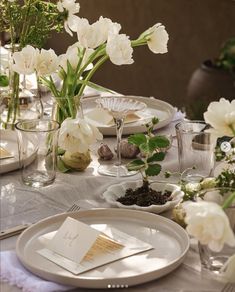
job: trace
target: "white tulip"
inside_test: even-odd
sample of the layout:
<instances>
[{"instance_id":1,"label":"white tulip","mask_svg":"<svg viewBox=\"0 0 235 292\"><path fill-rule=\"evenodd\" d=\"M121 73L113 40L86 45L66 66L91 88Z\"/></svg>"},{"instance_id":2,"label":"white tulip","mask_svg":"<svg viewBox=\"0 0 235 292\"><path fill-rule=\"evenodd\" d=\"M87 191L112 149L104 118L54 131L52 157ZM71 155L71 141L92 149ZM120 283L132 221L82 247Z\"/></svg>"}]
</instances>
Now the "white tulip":
<instances>
[{"instance_id":1,"label":"white tulip","mask_svg":"<svg viewBox=\"0 0 235 292\"><path fill-rule=\"evenodd\" d=\"M50 75L55 72L58 68L58 58L53 49L46 50L42 49L38 55L37 56L36 60L35 69L38 75L39 76L43 76Z\"/></svg>"},{"instance_id":2,"label":"white tulip","mask_svg":"<svg viewBox=\"0 0 235 292\"><path fill-rule=\"evenodd\" d=\"M58 8L59 12L63 12L65 9L68 13L68 15L66 20L64 24L64 27L67 33L69 33L72 37L73 35L72 31L76 31L78 23L79 17L75 15L75 14L79 12L80 8L80 4L78 3L74 3L77 1L75 0L61 0L63 1L58 1L57 6L57 10Z\"/></svg>"},{"instance_id":3,"label":"white tulip","mask_svg":"<svg viewBox=\"0 0 235 292\"><path fill-rule=\"evenodd\" d=\"M157 53L163 54L168 52L167 43L168 45L169 36L166 30L165 29L165 25L164 27L161 23L157 23L159 24L156 24L152 27L147 30L144 34L148 35L147 36L146 38L147 40L147 44L150 50L154 53L159 54Z\"/></svg>"},{"instance_id":4,"label":"white tulip","mask_svg":"<svg viewBox=\"0 0 235 292\"><path fill-rule=\"evenodd\" d=\"M60 60L59 62L61 67L67 72L67 62L68 60L70 64L74 70L75 70L77 66L80 59L79 52L80 51L82 50L82 46L78 42L69 47L68 48L65 54L60 55ZM86 49L81 65L82 66L86 65L85 64L88 60L90 56L94 51L93 49Z\"/></svg>"},{"instance_id":5,"label":"white tulip","mask_svg":"<svg viewBox=\"0 0 235 292\"><path fill-rule=\"evenodd\" d=\"M100 34L100 44L102 44L106 42L110 34L118 34L121 29L121 25L118 23L116 23L112 22L112 20L108 18L103 18L101 15L99 19L99 20L92 25L94 26L96 31Z\"/></svg>"},{"instance_id":6,"label":"white tulip","mask_svg":"<svg viewBox=\"0 0 235 292\"><path fill-rule=\"evenodd\" d=\"M14 63L12 67L13 71L18 72L16 73L28 75L34 73L35 71L35 66L38 54L39 54L39 51L33 47L29 45L28 45L20 51L13 54L13 57Z\"/></svg>"},{"instance_id":7,"label":"white tulip","mask_svg":"<svg viewBox=\"0 0 235 292\"><path fill-rule=\"evenodd\" d=\"M124 34L113 34L109 35L106 47L106 52L108 55L112 63L117 64L115 65L131 64L134 62L133 57L132 59L133 49L131 43L128 36Z\"/></svg>"},{"instance_id":8,"label":"white tulip","mask_svg":"<svg viewBox=\"0 0 235 292\"><path fill-rule=\"evenodd\" d=\"M221 98L219 101L211 102L208 107L206 112L204 113L204 117L205 121L213 127L213 129L206 130L212 133L213 133L217 136L228 136L232 137L235 136L235 99L231 102L225 99L226 98Z\"/></svg>"},{"instance_id":9,"label":"white tulip","mask_svg":"<svg viewBox=\"0 0 235 292\"><path fill-rule=\"evenodd\" d=\"M213 202L200 201L198 202L187 202L183 203L183 207L186 212L185 222L187 225L186 229L189 234L199 240L201 244L207 245L212 251L219 252L222 248L225 243L231 246L235 246L235 237L233 232L230 226L228 218L222 209L219 205Z\"/></svg>"},{"instance_id":10,"label":"white tulip","mask_svg":"<svg viewBox=\"0 0 235 292\"><path fill-rule=\"evenodd\" d=\"M96 127L90 124L83 119L75 119L67 118L62 124L61 126L58 144L63 149L70 152L71 153L77 153L75 152L86 153L89 149L90 145L94 143L98 140L102 140L103 136L102 135Z\"/></svg>"}]
</instances>

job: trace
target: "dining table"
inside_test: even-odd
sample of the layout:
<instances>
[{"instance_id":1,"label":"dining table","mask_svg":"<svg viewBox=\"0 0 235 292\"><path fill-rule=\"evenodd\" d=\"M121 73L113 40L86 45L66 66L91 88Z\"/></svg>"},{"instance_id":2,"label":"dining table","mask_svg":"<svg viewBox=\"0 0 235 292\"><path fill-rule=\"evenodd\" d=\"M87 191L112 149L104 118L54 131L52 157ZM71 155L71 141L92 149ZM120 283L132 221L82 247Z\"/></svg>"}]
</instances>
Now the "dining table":
<instances>
[{"instance_id":1,"label":"dining table","mask_svg":"<svg viewBox=\"0 0 235 292\"><path fill-rule=\"evenodd\" d=\"M120 178L101 175L98 172L98 167L100 163L107 163L99 160L97 153L100 142L97 142L91 149L92 157L92 161L85 171L80 172L76 171L64 173L58 172L54 183L46 187L36 188L32 188L23 184L21 180L21 170L15 170L1 175L0 185L1 187L1 230L27 223L35 223L47 217L66 212L75 202L80 208L80 210L87 210L101 208L115 208L103 199L102 194L110 185L129 180L141 180L140 174L133 175L132 177L124 177ZM190 239L190 248L182 264L170 273L162 277L155 280L134 286L122 288L131 292L143 291L150 292L155 291L190 292L203 291L207 292L211 291L216 292L226 291L226 283L217 280L212 275L201 268L200 259L197 246L197 242L193 239ZM156 131L156 134L169 135L172 139L172 143L171 148L167 150L166 156L162 163L162 171L160 175L152 178L155 181L166 181L164 175L164 171L178 171L178 156L177 143L175 133L175 125L182 117L177 117L167 125ZM15 251L17 239L20 235L15 235L0 241L0 246L1 252L8 251ZM19 287L1 279L1 292L12 292L23 291ZM116 140L115 136L105 136L102 143L108 144L111 149L115 146ZM94 291L94 289L75 287L68 291ZM155 216L163 216L172 219L172 212L170 210ZM115 291L120 290L120 288L111 288ZM1 266L4 267L4 262L1 262ZM100 291L105 291L108 289L100 289ZM171 179L166 180L171 183Z\"/></svg>"}]
</instances>

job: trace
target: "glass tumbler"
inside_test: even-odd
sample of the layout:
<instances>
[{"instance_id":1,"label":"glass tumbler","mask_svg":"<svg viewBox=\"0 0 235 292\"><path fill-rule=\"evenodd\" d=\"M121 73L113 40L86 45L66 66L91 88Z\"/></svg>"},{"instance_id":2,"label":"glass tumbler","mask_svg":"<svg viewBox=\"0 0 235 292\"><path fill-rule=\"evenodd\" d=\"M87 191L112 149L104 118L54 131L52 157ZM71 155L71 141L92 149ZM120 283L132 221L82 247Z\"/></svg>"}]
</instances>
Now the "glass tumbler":
<instances>
[{"instance_id":1,"label":"glass tumbler","mask_svg":"<svg viewBox=\"0 0 235 292\"><path fill-rule=\"evenodd\" d=\"M178 149L179 169L182 174L182 179L189 182L197 182L206 177L211 176L213 171L214 165L214 152L216 141L216 139L206 130L210 127L205 122L201 121L182 121L176 125L176 134L178 145Z\"/></svg>"},{"instance_id":2,"label":"glass tumbler","mask_svg":"<svg viewBox=\"0 0 235 292\"><path fill-rule=\"evenodd\" d=\"M235 246L231 246L225 243L221 250L217 252L213 251L207 246L199 243L199 251L202 269L206 271L219 276L227 270L231 257L235 255ZM219 204L222 205L225 199L235 193L235 188L221 187L223 188L216 188L200 191L199 195L204 197L208 201L215 201ZM229 207L224 210L226 214L229 221L230 226L235 236L235 201ZM217 230L220 228L217 226Z\"/></svg>"},{"instance_id":3,"label":"glass tumbler","mask_svg":"<svg viewBox=\"0 0 235 292\"><path fill-rule=\"evenodd\" d=\"M18 133L18 140L19 156L20 166L22 170L22 179L24 183L29 186L36 187L41 187L46 186L53 183L55 179L56 175L56 156L58 137L59 129L60 125L56 121L46 120L22 120L16 124L16 128Z\"/></svg>"}]
</instances>

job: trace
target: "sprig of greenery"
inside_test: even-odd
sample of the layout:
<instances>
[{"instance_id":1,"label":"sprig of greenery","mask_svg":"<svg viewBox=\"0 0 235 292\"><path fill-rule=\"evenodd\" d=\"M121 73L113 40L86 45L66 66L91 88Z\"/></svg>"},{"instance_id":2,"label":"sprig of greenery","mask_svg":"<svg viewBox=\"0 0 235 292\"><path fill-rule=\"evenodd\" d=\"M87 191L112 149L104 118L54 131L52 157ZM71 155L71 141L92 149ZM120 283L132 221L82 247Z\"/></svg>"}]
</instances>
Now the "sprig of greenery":
<instances>
[{"instance_id":1,"label":"sprig of greenery","mask_svg":"<svg viewBox=\"0 0 235 292\"><path fill-rule=\"evenodd\" d=\"M165 157L165 153L161 149L169 146L170 142L166 137L161 135L155 136L153 133L154 127L159 121L155 116L151 122L145 125L147 130L147 134L140 133L129 136L128 141L131 144L135 145L139 148L141 153L141 157L132 161L126 165L129 171L139 171L143 177L143 181L148 184L149 176L154 176L158 175L161 171L161 165L157 162L163 161Z\"/></svg>"},{"instance_id":2,"label":"sprig of greenery","mask_svg":"<svg viewBox=\"0 0 235 292\"><path fill-rule=\"evenodd\" d=\"M65 13L58 12L57 5L49 1L37 0L27 0L21 1L17 0L13 2L9 2L8 0L1 0L0 5L0 32L9 32L11 38L11 42L13 46L17 43L22 48L27 45L31 45L35 47L41 48L49 36L52 31L61 32L63 29L64 21L66 17Z\"/></svg>"},{"instance_id":3,"label":"sprig of greenery","mask_svg":"<svg viewBox=\"0 0 235 292\"><path fill-rule=\"evenodd\" d=\"M221 49L219 57L215 60L215 62L216 66L225 70L227 70L234 73L235 71L235 37L234 37L232 38L231 38L224 43Z\"/></svg>"}]
</instances>

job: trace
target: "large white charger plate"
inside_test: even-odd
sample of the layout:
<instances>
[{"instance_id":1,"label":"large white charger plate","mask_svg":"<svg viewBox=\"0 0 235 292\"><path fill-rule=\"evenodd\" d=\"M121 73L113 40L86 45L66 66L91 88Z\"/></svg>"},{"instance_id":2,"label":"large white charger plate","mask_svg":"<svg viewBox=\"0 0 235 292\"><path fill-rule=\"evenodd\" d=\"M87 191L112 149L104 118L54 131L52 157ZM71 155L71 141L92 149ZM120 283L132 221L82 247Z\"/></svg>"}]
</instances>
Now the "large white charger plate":
<instances>
[{"instance_id":1,"label":"large white charger plate","mask_svg":"<svg viewBox=\"0 0 235 292\"><path fill-rule=\"evenodd\" d=\"M12 171L17 169L20 167L18 149L17 139L17 135L16 131L10 130L4 130L0 129L0 146L1 146L5 149L12 154L13 157L9 158L0 159L0 174ZM27 165L31 163L35 158L36 154L36 148L34 144L36 142L32 141L31 140L29 155L25 160L25 161Z\"/></svg>"},{"instance_id":2,"label":"large white charger plate","mask_svg":"<svg viewBox=\"0 0 235 292\"><path fill-rule=\"evenodd\" d=\"M148 122L155 116L159 118L159 123L155 126L155 130L161 128L169 124L172 120L176 112L173 106L166 102L154 98L138 96L126 96L126 97L143 102L148 106L142 111L137 114L140 115L140 119L133 122L124 124L123 131L123 135L127 135L135 133L139 133L146 132L146 127L143 125ZM97 121L94 122L93 120L89 118L88 121L92 123L99 128L103 135L116 135L116 130L115 126L105 125L97 123ZM85 98L82 102L83 112L86 119L86 113L88 113L93 109L94 109L96 105L95 100L98 98Z\"/></svg>"},{"instance_id":3,"label":"large white charger plate","mask_svg":"<svg viewBox=\"0 0 235 292\"><path fill-rule=\"evenodd\" d=\"M125 205L117 201L118 198L124 196L127 189L132 188L130 189L135 189L142 186L143 182L142 179L138 181L127 181L109 186L102 196L107 202L113 206L120 208L131 209L143 211L150 212L157 214L164 212L171 209L177 205L182 199L184 194L181 190L180 186L174 184L158 182L152 182L149 187L157 191L164 191L164 190L172 192L172 200L167 201L164 205L152 205L143 207L135 204L131 205Z\"/></svg>"},{"instance_id":4,"label":"large white charger plate","mask_svg":"<svg viewBox=\"0 0 235 292\"><path fill-rule=\"evenodd\" d=\"M189 237L184 229L174 222L161 216L145 212L131 210L113 209L94 209L92 210L82 211L60 214L43 220L32 226L23 232L17 241L16 248L17 255L22 264L31 272L43 278L63 284L87 288L106 288L124 285L133 286L153 280L168 274L181 264L184 259L189 248ZM69 216L101 230L106 226L115 228L151 244L154 249L107 264L76 276L44 258L36 252L43 247L38 237L49 232L57 230L65 220L67 216Z\"/></svg>"}]
</instances>

